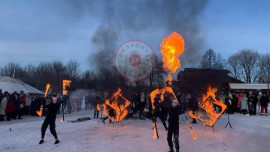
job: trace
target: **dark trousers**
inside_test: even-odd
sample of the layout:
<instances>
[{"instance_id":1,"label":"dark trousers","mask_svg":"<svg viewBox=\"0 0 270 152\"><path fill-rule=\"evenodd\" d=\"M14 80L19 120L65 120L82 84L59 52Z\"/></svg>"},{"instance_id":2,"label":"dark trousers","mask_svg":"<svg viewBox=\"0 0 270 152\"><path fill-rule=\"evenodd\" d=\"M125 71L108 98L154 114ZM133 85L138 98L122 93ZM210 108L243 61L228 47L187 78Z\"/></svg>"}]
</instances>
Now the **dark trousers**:
<instances>
[{"instance_id":1,"label":"dark trousers","mask_svg":"<svg viewBox=\"0 0 270 152\"><path fill-rule=\"evenodd\" d=\"M141 117L145 107L145 102L141 102L140 105L140 111L139 116Z\"/></svg>"},{"instance_id":2,"label":"dark trousers","mask_svg":"<svg viewBox=\"0 0 270 152\"><path fill-rule=\"evenodd\" d=\"M255 115L256 115L257 109L257 104L252 104L253 106L253 110L254 108L253 113Z\"/></svg>"},{"instance_id":3,"label":"dark trousers","mask_svg":"<svg viewBox=\"0 0 270 152\"><path fill-rule=\"evenodd\" d=\"M55 139L58 139L57 134L55 128L55 120L51 120L51 121L47 119L45 119L42 125L41 130L41 137L43 140L48 126L49 124L50 126L50 131L52 135L53 135Z\"/></svg>"},{"instance_id":4,"label":"dark trousers","mask_svg":"<svg viewBox=\"0 0 270 152\"><path fill-rule=\"evenodd\" d=\"M244 114L242 115L245 115L247 114L247 111L248 110L244 109L240 111Z\"/></svg>"},{"instance_id":5,"label":"dark trousers","mask_svg":"<svg viewBox=\"0 0 270 152\"><path fill-rule=\"evenodd\" d=\"M99 116L99 112L95 107L94 114L94 118L98 118Z\"/></svg>"},{"instance_id":6,"label":"dark trousers","mask_svg":"<svg viewBox=\"0 0 270 152\"><path fill-rule=\"evenodd\" d=\"M23 109L20 109L16 110L16 117L17 115L19 120L20 119L23 113Z\"/></svg>"},{"instance_id":7,"label":"dark trousers","mask_svg":"<svg viewBox=\"0 0 270 152\"><path fill-rule=\"evenodd\" d=\"M158 113L154 113L153 117L153 121L157 122L156 121L157 117L161 120L163 125L166 131L167 130L168 130L167 126L165 120L166 122L166 118L163 118L166 116L163 116L161 112L156 112Z\"/></svg>"},{"instance_id":8,"label":"dark trousers","mask_svg":"<svg viewBox=\"0 0 270 152\"><path fill-rule=\"evenodd\" d=\"M24 115L28 115L30 110L30 107L29 106L25 106L24 109Z\"/></svg>"},{"instance_id":9,"label":"dark trousers","mask_svg":"<svg viewBox=\"0 0 270 152\"><path fill-rule=\"evenodd\" d=\"M176 151L179 152L180 147L179 144L179 122L169 122L169 125L167 137L168 144L170 148L171 151L173 151L173 144L172 137L174 134L174 139Z\"/></svg>"}]
</instances>

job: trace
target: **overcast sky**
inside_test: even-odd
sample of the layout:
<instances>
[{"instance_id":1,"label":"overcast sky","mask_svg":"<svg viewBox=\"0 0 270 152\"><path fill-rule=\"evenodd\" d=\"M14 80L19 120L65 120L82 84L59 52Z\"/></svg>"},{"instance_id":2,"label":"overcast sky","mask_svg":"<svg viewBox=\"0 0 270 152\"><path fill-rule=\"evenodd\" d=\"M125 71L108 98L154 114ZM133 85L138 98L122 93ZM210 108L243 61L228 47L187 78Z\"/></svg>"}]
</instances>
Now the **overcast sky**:
<instances>
[{"instance_id":1,"label":"overcast sky","mask_svg":"<svg viewBox=\"0 0 270 152\"><path fill-rule=\"evenodd\" d=\"M17 62L23 65L30 64L37 64L43 61L47 61L60 60L66 63L71 59L79 60L81 71L92 68L91 61L89 57L92 53L99 50L93 44L91 40L97 29L103 21L104 17L103 6L101 3L96 4L87 2L87 5L95 5L88 8L84 6L84 3L75 3L71 0L38 0L34 1L26 0L0 0L0 67L10 62ZM261 53L270 52L270 0L210 0L201 12L196 16L200 27L200 34L203 38L202 43L202 47L198 51L203 52L210 48L221 54L225 58L242 49L254 49ZM149 28L146 30L133 30L128 28L124 28L119 35L115 45L118 46L122 43L129 40L134 39L142 40L150 44L156 53L159 54L159 46L163 37L169 35L169 31L157 28ZM118 7L124 7L128 4L121 5L121 1L117 1ZM141 23L139 18L135 24L147 24Z\"/></svg>"}]
</instances>

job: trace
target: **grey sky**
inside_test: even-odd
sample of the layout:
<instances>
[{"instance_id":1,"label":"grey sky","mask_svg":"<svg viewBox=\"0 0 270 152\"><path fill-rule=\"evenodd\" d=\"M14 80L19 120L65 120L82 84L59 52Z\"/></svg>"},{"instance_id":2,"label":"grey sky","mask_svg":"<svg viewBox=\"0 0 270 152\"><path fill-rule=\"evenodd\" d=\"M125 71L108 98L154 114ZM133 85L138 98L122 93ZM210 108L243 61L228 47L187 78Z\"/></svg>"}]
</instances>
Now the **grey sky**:
<instances>
[{"instance_id":1,"label":"grey sky","mask_svg":"<svg viewBox=\"0 0 270 152\"><path fill-rule=\"evenodd\" d=\"M106 20L105 24L112 22L115 27L118 27L117 16L123 16L123 13L129 15L128 10L123 8L130 3L123 3L119 0L115 1L114 7L121 10L115 12L112 20L106 18L106 12L103 8L110 7L102 2L93 1L53 0L38 0L34 1L30 0L21 1L17 0L0 0L0 67L10 62L17 62L23 65L30 64L37 64L42 61L47 61L60 60L65 63L72 59L79 60L81 72L92 67L91 61L88 56L100 50L92 42L92 38L99 26ZM270 45L269 41L270 29L270 2L266 0L210 0L200 13L196 14L196 20L189 20L199 22L194 25L199 26L198 35L202 38L201 46L197 48L197 53L203 53L206 49L211 48L227 57L241 49L247 48L256 50L262 53L270 52ZM131 20L125 24L121 17L119 18L123 23L118 30L118 40L114 42L116 47L122 43L129 40L134 39L142 40L150 44L157 54L159 54L159 46L162 38L169 35L171 31L166 28L162 28L166 23L158 23L152 13L145 14L136 10L136 7L129 7L135 10L130 10L138 12L136 20ZM146 15L150 15L150 18L139 19ZM147 10L147 4L143 10ZM136 3L143 4L143 1ZM129 16L124 20L128 21ZM181 31L186 34L185 31ZM154 11L159 12L159 10Z\"/></svg>"}]
</instances>

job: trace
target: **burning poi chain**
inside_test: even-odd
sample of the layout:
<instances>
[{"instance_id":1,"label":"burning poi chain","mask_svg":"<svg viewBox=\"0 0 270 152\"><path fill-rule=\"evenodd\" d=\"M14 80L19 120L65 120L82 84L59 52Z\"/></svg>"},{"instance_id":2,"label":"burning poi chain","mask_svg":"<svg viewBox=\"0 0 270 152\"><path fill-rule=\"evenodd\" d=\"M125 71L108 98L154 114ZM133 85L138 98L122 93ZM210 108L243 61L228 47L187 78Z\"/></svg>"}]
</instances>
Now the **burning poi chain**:
<instances>
[{"instance_id":1,"label":"burning poi chain","mask_svg":"<svg viewBox=\"0 0 270 152\"><path fill-rule=\"evenodd\" d=\"M203 94L202 100L199 104L199 107L205 111L206 115L209 119L204 119L202 118L202 114L198 113L199 114L193 114L192 111L189 111L189 114L192 118L200 120L204 125L211 127L216 123L219 118L220 118L224 111L227 107L221 100L216 99L215 93L216 95L217 90L216 88L212 88L209 86L206 94L204 96ZM216 106L214 105L221 107L221 110L218 114L216 111L214 107Z\"/></svg>"},{"instance_id":2,"label":"burning poi chain","mask_svg":"<svg viewBox=\"0 0 270 152\"><path fill-rule=\"evenodd\" d=\"M114 93L110 100L107 99L103 105L103 112L107 117L113 121L118 123L123 119L125 118L128 113L127 107L130 105L130 101L123 97L121 93L121 89L119 88L118 87L118 91ZM112 108L116 113L115 117L111 116L110 116L109 112L109 108ZM119 98L120 98L125 102L121 104L119 102Z\"/></svg>"}]
</instances>

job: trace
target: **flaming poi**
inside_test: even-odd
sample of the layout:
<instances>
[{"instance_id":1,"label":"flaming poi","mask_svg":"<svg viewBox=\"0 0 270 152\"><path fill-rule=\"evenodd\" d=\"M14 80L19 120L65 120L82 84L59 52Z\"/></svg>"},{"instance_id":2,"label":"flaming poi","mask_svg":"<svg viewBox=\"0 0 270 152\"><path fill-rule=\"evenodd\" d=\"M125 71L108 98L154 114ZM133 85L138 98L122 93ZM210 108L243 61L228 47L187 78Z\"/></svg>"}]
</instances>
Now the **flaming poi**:
<instances>
[{"instance_id":1,"label":"flaming poi","mask_svg":"<svg viewBox=\"0 0 270 152\"><path fill-rule=\"evenodd\" d=\"M123 97L121 93L121 89L119 87L117 91L117 92L114 93L110 99L107 99L103 105L103 112L107 117L113 121L118 123L121 122L122 119L125 118L128 113L128 109L127 109L130 104L130 101ZM109 111L109 109L113 109L115 112L115 116L110 116Z\"/></svg>"},{"instance_id":2,"label":"flaming poi","mask_svg":"<svg viewBox=\"0 0 270 152\"><path fill-rule=\"evenodd\" d=\"M221 116L222 115L224 111L227 107L222 101L217 99L215 93L216 95L217 89L218 88L213 88L209 86L206 94L203 95L202 100L199 104L199 107L205 111L206 115L205 118L202 113L194 114L193 115L192 111L189 111L189 114L192 118L200 120L203 124L210 127L214 126L214 125ZM216 112L215 107L216 106L221 107L221 111L220 112ZM206 119L207 118L209 119Z\"/></svg>"},{"instance_id":3,"label":"flaming poi","mask_svg":"<svg viewBox=\"0 0 270 152\"><path fill-rule=\"evenodd\" d=\"M100 106L102 105L98 104L97 103L96 108L99 112L101 110Z\"/></svg>"},{"instance_id":4,"label":"flaming poi","mask_svg":"<svg viewBox=\"0 0 270 152\"><path fill-rule=\"evenodd\" d=\"M72 81L70 80L63 80L62 84L62 88L63 92L62 91L63 95L67 95L68 92L67 87L70 87L70 85Z\"/></svg>"},{"instance_id":5,"label":"flaming poi","mask_svg":"<svg viewBox=\"0 0 270 152\"><path fill-rule=\"evenodd\" d=\"M43 109L43 105L41 105L40 108L40 110L36 111L37 115L41 117L42 115Z\"/></svg>"},{"instance_id":6,"label":"flaming poi","mask_svg":"<svg viewBox=\"0 0 270 152\"><path fill-rule=\"evenodd\" d=\"M45 92L44 97L47 97L49 89L50 89L50 85L49 82L46 86L46 88Z\"/></svg>"}]
</instances>

